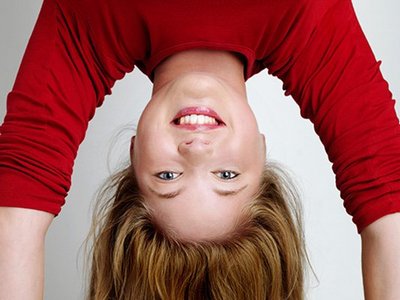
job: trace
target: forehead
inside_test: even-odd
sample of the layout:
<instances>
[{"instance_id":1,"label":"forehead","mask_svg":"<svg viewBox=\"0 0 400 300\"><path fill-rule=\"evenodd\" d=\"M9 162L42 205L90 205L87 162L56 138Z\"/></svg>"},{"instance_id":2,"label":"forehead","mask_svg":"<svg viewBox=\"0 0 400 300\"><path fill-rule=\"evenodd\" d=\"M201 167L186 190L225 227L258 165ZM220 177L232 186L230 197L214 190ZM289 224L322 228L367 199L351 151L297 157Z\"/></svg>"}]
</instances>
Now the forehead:
<instances>
[{"instance_id":1,"label":"forehead","mask_svg":"<svg viewBox=\"0 0 400 300\"><path fill-rule=\"evenodd\" d=\"M206 184L200 185L195 184L183 190L178 196L168 199L163 199L158 197L148 190L144 194L144 200L151 209L158 224L171 230L181 238L192 240L207 240L221 238L233 231L242 214L243 209L253 201L255 195L258 190L258 184L248 184L247 186L238 193L234 195L222 196L215 193L214 188Z\"/></svg>"}]
</instances>

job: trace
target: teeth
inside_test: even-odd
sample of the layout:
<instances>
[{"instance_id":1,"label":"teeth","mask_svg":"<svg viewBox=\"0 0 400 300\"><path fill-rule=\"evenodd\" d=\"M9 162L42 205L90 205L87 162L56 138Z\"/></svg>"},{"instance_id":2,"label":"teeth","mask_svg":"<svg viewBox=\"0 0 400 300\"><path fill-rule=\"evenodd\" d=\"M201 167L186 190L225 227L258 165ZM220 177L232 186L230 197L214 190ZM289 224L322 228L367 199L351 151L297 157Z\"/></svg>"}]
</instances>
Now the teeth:
<instances>
[{"instance_id":1,"label":"teeth","mask_svg":"<svg viewBox=\"0 0 400 300\"><path fill-rule=\"evenodd\" d=\"M179 119L179 125L188 124L193 125L198 124L202 125L203 124L208 124L217 125L218 123L215 118L209 117L210 116L191 114L193 115L187 115Z\"/></svg>"},{"instance_id":2,"label":"teeth","mask_svg":"<svg viewBox=\"0 0 400 300\"><path fill-rule=\"evenodd\" d=\"M205 116L203 115L198 115L197 119L197 123L200 124L205 124Z\"/></svg>"},{"instance_id":3,"label":"teeth","mask_svg":"<svg viewBox=\"0 0 400 300\"><path fill-rule=\"evenodd\" d=\"M197 115L190 115L190 124L197 124Z\"/></svg>"}]
</instances>

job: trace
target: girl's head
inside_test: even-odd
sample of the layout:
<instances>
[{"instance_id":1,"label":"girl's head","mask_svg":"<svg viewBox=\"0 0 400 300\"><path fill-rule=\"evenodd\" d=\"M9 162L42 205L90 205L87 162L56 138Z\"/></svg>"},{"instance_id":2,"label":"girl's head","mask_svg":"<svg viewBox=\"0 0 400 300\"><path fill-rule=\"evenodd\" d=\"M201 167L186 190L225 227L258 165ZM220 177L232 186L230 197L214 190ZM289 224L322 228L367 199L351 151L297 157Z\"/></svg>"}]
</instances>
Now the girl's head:
<instances>
[{"instance_id":1,"label":"girl's head","mask_svg":"<svg viewBox=\"0 0 400 300\"><path fill-rule=\"evenodd\" d=\"M264 137L259 131L255 117L247 101L243 75L243 66L238 58L229 53L202 52L200 66L196 66L196 71L188 71L188 61L193 62L194 58L190 60L184 52L163 63L156 73L153 95L141 116L137 130L137 134L132 140L131 159L142 195L160 225L167 227L183 240L215 240L229 234L234 228L242 208L249 203L258 189L265 162L265 144ZM213 67L219 62L228 68L220 75ZM212 62L217 54L218 61ZM204 62L205 57L209 59Z\"/></svg>"},{"instance_id":2,"label":"girl's head","mask_svg":"<svg viewBox=\"0 0 400 300\"><path fill-rule=\"evenodd\" d=\"M268 164L262 173L262 179L254 198L241 210L237 224L228 235L217 240L189 241L181 239L158 222L140 192L134 170L131 166L114 176L109 187L102 195L108 197L108 201L102 203L98 208L93 231L92 267L89 300L130 299L183 299L247 299L262 300L303 299L303 274L304 248L299 211L296 207L297 193L290 184L283 171L276 165Z\"/></svg>"}]
</instances>

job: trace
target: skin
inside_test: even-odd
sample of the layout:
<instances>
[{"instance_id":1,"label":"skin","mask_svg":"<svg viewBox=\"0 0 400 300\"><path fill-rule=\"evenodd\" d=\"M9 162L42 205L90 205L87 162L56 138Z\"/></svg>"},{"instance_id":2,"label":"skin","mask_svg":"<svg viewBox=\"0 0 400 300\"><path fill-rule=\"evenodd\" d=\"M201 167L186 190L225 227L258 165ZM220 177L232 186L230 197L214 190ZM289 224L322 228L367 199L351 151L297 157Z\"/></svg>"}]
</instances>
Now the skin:
<instances>
[{"instance_id":1,"label":"skin","mask_svg":"<svg viewBox=\"0 0 400 300\"><path fill-rule=\"evenodd\" d=\"M16 299L25 300L38 300L43 299L44 261L45 236L49 226L54 217L53 215L48 213L31 209L16 208L10 207L0 207L0 300Z\"/></svg>"},{"instance_id":2,"label":"skin","mask_svg":"<svg viewBox=\"0 0 400 300\"><path fill-rule=\"evenodd\" d=\"M136 137L132 141L132 160L138 180L139 186L147 204L152 209L160 223L174 232L179 238L187 240L213 240L222 238L233 230L242 210L252 199L257 190L265 162L265 146L264 137L259 131L255 117L247 101L243 71L243 65L240 59L232 53L206 50L191 50L172 56L161 64L155 71L154 87L152 96L139 121ZM178 128L170 123L179 110L186 107L208 107L217 112L226 125L212 130L200 129L195 131ZM167 175L173 180L164 180Z\"/></svg>"},{"instance_id":3,"label":"skin","mask_svg":"<svg viewBox=\"0 0 400 300\"><path fill-rule=\"evenodd\" d=\"M368 226L361 232L362 244L362 264L363 272L364 294L366 300L376 300L380 299L387 300L393 300L400 299L400 213L395 213L383 217Z\"/></svg>"}]
</instances>

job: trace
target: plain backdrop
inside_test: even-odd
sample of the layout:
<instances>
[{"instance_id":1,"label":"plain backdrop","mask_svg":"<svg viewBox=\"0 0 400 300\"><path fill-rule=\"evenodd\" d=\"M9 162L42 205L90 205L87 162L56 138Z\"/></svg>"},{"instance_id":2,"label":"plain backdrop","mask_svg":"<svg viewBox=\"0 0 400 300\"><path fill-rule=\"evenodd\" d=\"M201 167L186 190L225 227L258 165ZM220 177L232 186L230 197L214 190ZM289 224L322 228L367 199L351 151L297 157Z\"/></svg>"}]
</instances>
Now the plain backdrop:
<instances>
[{"instance_id":1,"label":"plain backdrop","mask_svg":"<svg viewBox=\"0 0 400 300\"><path fill-rule=\"evenodd\" d=\"M291 173L301 193L304 212L307 248L316 277L310 273L307 288L307 299L342 300L352 300L363 299L360 257L360 238L351 220L344 210L331 166L320 140L314 132L311 122L301 118L297 104L290 98L284 97L281 82L264 71L248 80L248 97L257 117L261 131L266 134L268 158L281 162ZM91 209L95 193L104 180L120 163L128 158L129 141L140 114L151 94L151 83L140 71L136 70L114 85L112 96L108 96L90 123L85 140L79 150L75 164L71 190L61 213L53 222L47 237L45 300L66 300L83 299L85 282L82 244L87 234L90 223ZM396 99L400 98L400 33L399 2L395 0L356 0L354 4L361 24L377 58L383 61L381 69ZM41 5L41 0L0 0L0 120L4 117L6 110L6 97L12 86L23 54Z\"/></svg>"}]
</instances>

